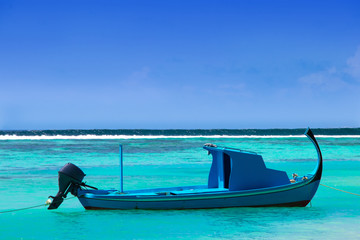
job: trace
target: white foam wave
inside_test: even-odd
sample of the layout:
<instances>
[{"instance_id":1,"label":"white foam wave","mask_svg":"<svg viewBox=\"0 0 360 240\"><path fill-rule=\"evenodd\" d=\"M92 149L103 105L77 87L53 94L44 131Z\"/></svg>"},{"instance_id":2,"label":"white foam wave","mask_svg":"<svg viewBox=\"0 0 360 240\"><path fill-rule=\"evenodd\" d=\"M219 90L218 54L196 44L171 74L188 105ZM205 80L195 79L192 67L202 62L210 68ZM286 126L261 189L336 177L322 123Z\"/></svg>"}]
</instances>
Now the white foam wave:
<instances>
[{"instance_id":1,"label":"white foam wave","mask_svg":"<svg viewBox=\"0 0 360 240\"><path fill-rule=\"evenodd\" d=\"M239 135L235 136L229 135L200 135L196 136L186 135L175 136L155 135L82 135L72 136L58 135L50 136L46 135L36 136L28 136L6 135L0 135L0 140L74 140L78 139L79 140L116 139L177 139L203 138L219 138L217 139L226 138L286 138L300 138L307 137L304 135L268 135L264 136L254 135ZM316 138L360 138L360 135L316 135Z\"/></svg>"}]
</instances>

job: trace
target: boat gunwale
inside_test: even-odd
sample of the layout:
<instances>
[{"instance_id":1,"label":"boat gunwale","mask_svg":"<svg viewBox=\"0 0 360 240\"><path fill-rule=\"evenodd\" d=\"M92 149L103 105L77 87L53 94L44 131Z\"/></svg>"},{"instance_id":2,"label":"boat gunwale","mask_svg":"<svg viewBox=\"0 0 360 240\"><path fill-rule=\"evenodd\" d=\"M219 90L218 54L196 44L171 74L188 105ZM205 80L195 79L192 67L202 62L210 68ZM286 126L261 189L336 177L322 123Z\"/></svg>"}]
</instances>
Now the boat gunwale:
<instances>
[{"instance_id":1,"label":"boat gunwale","mask_svg":"<svg viewBox=\"0 0 360 240\"><path fill-rule=\"evenodd\" d=\"M192 193L180 195L138 195L126 196L126 194L119 194L119 196L115 196L107 194L93 194L90 192L83 195L78 196L78 198L98 200L113 201L150 201L174 201L191 200L208 199L229 198L233 198L247 196L263 195L268 194L288 191L296 189L318 181L318 180L313 181L316 175L307 180L298 183L294 183L273 187L258 189L247 190L235 191L221 191L217 192L197 193ZM93 196L85 196L90 193Z\"/></svg>"}]
</instances>

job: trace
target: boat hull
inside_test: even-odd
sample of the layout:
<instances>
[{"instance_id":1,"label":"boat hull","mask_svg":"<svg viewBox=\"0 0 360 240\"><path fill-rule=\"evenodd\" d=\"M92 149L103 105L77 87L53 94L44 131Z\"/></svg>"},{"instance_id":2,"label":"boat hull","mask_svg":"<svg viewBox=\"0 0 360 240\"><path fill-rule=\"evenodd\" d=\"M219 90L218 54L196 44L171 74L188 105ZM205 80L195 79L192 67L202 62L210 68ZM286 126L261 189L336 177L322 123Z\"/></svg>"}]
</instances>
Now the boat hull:
<instances>
[{"instance_id":1,"label":"boat hull","mask_svg":"<svg viewBox=\"0 0 360 240\"><path fill-rule=\"evenodd\" d=\"M157 196L153 197L145 196L133 196L129 197L124 194L118 196L97 194L87 193L81 194L81 190L78 198L86 210L105 209L152 209L156 210L177 209L200 209L215 208L238 207L305 207L311 200L315 194L320 182L317 180L303 183L286 186L280 188L268 189L260 189L256 191L240 191L205 194L193 194L185 195L163 196L164 197Z\"/></svg>"}]
</instances>

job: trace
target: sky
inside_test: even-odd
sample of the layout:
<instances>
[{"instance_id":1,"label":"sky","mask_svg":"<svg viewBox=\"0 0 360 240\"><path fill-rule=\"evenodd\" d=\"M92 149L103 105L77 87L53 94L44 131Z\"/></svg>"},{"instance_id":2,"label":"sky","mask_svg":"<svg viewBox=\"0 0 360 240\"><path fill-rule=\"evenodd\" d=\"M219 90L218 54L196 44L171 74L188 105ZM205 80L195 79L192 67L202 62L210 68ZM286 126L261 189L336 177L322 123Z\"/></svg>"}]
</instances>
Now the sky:
<instances>
[{"instance_id":1,"label":"sky","mask_svg":"<svg viewBox=\"0 0 360 240\"><path fill-rule=\"evenodd\" d=\"M132 1L88 0L38 1L32 0L16 1L0 0L0 130L63 129L171 129L224 128L228 129L257 128L298 128L315 127L319 128L360 127L360 1L331 1L297 0L287 1L173 0Z\"/></svg>"}]
</instances>

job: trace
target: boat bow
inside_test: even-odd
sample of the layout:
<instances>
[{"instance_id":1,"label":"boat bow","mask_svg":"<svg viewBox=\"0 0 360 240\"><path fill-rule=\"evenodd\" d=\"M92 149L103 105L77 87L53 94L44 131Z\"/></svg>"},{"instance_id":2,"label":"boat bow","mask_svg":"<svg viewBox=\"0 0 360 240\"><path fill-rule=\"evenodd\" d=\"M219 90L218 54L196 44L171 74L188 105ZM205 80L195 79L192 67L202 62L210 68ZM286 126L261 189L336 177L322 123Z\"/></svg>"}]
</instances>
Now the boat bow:
<instances>
[{"instance_id":1,"label":"boat bow","mask_svg":"<svg viewBox=\"0 0 360 240\"><path fill-rule=\"evenodd\" d=\"M313 177L312 181L316 181L319 180L320 182L322 174L323 162L321 151L316 139L310 128L307 128L307 129L304 134L311 140L315 147L317 152L318 158L318 162L317 166L314 171L313 176Z\"/></svg>"}]
</instances>

